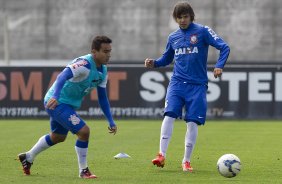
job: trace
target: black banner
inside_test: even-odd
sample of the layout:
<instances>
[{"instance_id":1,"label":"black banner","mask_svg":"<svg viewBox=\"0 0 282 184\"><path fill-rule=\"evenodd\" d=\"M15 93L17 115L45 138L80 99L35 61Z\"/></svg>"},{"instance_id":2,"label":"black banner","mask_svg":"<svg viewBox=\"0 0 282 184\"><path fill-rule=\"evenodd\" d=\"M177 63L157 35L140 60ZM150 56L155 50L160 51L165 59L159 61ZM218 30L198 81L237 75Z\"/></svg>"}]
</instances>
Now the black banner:
<instances>
[{"instance_id":1,"label":"black banner","mask_svg":"<svg viewBox=\"0 0 282 184\"><path fill-rule=\"evenodd\" d=\"M278 119L282 118L282 73L280 64L228 64L224 70L221 79L214 79L212 71L212 65L208 67L209 87L207 98L208 104L207 119ZM114 117L123 118L161 118L167 86L172 73L172 67L168 67L159 69L147 69L141 64L115 64L108 67L109 73L109 77L107 86L109 99L111 104L111 110ZM47 90L54 81L59 72L64 68L56 67L0 67L0 118L34 118L47 117L43 104L43 99ZM89 96L85 97L82 108L77 111L82 117L102 117L103 114L98 105L96 91L94 90Z\"/></svg>"}]
</instances>

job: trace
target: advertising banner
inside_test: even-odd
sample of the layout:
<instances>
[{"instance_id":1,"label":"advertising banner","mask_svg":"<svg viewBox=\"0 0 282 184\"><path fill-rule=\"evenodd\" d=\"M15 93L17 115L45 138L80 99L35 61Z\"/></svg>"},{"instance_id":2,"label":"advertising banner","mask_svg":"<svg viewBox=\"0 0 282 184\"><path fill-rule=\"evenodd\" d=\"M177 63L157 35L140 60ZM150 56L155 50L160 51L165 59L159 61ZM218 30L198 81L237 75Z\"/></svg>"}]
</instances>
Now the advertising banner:
<instances>
[{"instance_id":1,"label":"advertising banner","mask_svg":"<svg viewBox=\"0 0 282 184\"><path fill-rule=\"evenodd\" d=\"M219 79L214 79L212 71L212 65L208 66L208 76L209 78L207 98L208 102L207 119L278 119L282 118L282 76L281 65L273 64L228 64L224 70L222 77ZM147 69L141 64L113 64L108 66L109 75L107 87L108 97L110 101L113 116L119 118L138 118L147 119L161 118L163 112L166 90L173 68L169 67L157 69ZM57 67L0 67L0 118L40 118L47 117L43 104L44 96L47 90L52 84L59 73L63 68ZM82 116L88 118L92 117L99 118L104 117L98 103L95 89L91 94L85 97L82 107L77 112Z\"/></svg>"}]
</instances>

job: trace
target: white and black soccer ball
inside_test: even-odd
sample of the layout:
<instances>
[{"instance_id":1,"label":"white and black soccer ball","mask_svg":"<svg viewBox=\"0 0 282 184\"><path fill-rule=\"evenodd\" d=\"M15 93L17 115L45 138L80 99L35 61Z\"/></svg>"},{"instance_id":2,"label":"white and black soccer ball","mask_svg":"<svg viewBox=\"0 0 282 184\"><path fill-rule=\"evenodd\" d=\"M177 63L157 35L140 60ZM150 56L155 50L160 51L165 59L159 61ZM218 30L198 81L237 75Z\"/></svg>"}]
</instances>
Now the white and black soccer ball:
<instances>
[{"instance_id":1,"label":"white and black soccer ball","mask_svg":"<svg viewBox=\"0 0 282 184\"><path fill-rule=\"evenodd\" d=\"M217 164L217 168L220 174L225 177L229 178L234 177L238 175L241 169L241 162L239 158L236 155L232 154L223 154L218 160Z\"/></svg>"}]
</instances>

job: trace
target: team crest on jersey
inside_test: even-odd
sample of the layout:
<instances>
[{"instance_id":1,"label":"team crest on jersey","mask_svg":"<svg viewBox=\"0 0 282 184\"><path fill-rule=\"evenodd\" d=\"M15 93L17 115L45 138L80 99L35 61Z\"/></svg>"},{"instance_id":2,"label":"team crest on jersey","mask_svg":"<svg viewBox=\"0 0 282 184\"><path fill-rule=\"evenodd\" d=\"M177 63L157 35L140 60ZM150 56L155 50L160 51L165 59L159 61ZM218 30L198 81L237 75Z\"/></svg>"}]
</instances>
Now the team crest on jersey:
<instances>
[{"instance_id":1,"label":"team crest on jersey","mask_svg":"<svg viewBox=\"0 0 282 184\"><path fill-rule=\"evenodd\" d=\"M80 120L80 118L79 118L74 114L69 116L71 117L67 120L71 121L72 124L75 125L79 124Z\"/></svg>"},{"instance_id":2,"label":"team crest on jersey","mask_svg":"<svg viewBox=\"0 0 282 184\"><path fill-rule=\"evenodd\" d=\"M196 44L198 41L197 35L195 34L193 35L191 35L190 38L190 43L192 44Z\"/></svg>"}]
</instances>

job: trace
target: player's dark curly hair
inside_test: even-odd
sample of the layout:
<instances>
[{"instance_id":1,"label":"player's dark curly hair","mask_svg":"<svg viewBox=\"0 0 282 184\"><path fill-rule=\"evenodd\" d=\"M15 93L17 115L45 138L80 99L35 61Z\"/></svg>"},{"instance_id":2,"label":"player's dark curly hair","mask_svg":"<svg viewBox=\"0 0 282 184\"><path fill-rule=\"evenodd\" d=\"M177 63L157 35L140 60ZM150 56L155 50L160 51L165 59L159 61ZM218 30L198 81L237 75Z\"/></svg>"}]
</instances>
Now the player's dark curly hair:
<instances>
[{"instance_id":1,"label":"player's dark curly hair","mask_svg":"<svg viewBox=\"0 0 282 184\"><path fill-rule=\"evenodd\" d=\"M97 36L93 39L92 43L91 50L95 50L94 49L98 51L100 50L101 46L102 43L106 43L108 44L112 43L112 40L106 36Z\"/></svg>"},{"instance_id":2,"label":"player's dark curly hair","mask_svg":"<svg viewBox=\"0 0 282 184\"><path fill-rule=\"evenodd\" d=\"M191 20L191 22L193 22L195 17L195 14L193 9L189 3L187 2L178 2L174 7L173 14L172 14L174 19L176 20L176 19L181 17L182 15L187 14L190 16Z\"/></svg>"}]
</instances>

